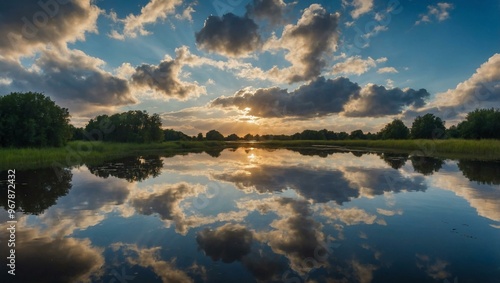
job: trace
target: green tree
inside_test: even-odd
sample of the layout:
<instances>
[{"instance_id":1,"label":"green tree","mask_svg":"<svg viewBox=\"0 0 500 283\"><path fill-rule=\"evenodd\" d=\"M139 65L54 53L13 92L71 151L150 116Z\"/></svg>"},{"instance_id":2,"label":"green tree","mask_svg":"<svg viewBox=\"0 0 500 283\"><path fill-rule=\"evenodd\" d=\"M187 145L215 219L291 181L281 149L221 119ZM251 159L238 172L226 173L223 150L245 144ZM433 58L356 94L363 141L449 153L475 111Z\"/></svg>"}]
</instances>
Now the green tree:
<instances>
[{"instance_id":1,"label":"green tree","mask_svg":"<svg viewBox=\"0 0 500 283\"><path fill-rule=\"evenodd\" d=\"M48 97L43 94L34 92L20 93L15 92L4 96L0 96L0 146L5 147L38 147L53 146L57 147L65 145L71 136L71 131L69 121L70 116L68 110L57 105Z\"/></svg>"},{"instance_id":2,"label":"green tree","mask_svg":"<svg viewBox=\"0 0 500 283\"><path fill-rule=\"evenodd\" d=\"M300 135L300 139L303 140L326 140L325 132L321 131L311 130L304 130Z\"/></svg>"},{"instance_id":3,"label":"green tree","mask_svg":"<svg viewBox=\"0 0 500 283\"><path fill-rule=\"evenodd\" d=\"M195 138L199 141L203 141L204 138L202 133L198 133L197 137Z\"/></svg>"},{"instance_id":4,"label":"green tree","mask_svg":"<svg viewBox=\"0 0 500 283\"><path fill-rule=\"evenodd\" d=\"M396 119L389 123L381 130L379 134L382 139L408 139L410 134L410 131L402 121L398 119Z\"/></svg>"},{"instance_id":5,"label":"green tree","mask_svg":"<svg viewBox=\"0 0 500 283\"><path fill-rule=\"evenodd\" d=\"M345 140L349 138L349 134L346 132L339 132L338 135L337 134L339 140Z\"/></svg>"},{"instance_id":6,"label":"green tree","mask_svg":"<svg viewBox=\"0 0 500 283\"><path fill-rule=\"evenodd\" d=\"M224 140L224 136L219 132L215 130L210 130L210 131L206 133L206 139L209 140L223 141Z\"/></svg>"},{"instance_id":7,"label":"green tree","mask_svg":"<svg viewBox=\"0 0 500 283\"><path fill-rule=\"evenodd\" d=\"M440 139L445 137L445 125L444 127L445 122L440 119L442 118L437 117L430 113L428 113L423 116L418 116L414 121L411 128L411 137L414 139Z\"/></svg>"},{"instance_id":8,"label":"green tree","mask_svg":"<svg viewBox=\"0 0 500 283\"><path fill-rule=\"evenodd\" d=\"M238 141L239 139L239 137L235 134L234 133L230 135L225 138L225 140L230 141Z\"/></svg>"},{"instance_id":9,"label":"green tree","mask_svg":"<svg viewBox=\"0 0 500 283\"><path fill-rule=\"evenodd\" d=\"M192 138L180 131L176 131L172 129L167 129L165 130L164 131L164 140L167 141L174 141L185 140L189 140Z\"/></svg>"},{"instance_id":10,"label":"green tree","mask_svg":"<svg viewBox=\"0 0 500 283\"><path fill-rule=\"evenodd\" d=\"M145 111L140 111L136 110L115 114L111 116L101 115L89 121L85 128L85 131L91 133L95 131L104 125L112 125L114 130L103 135L102 138L104 141L123 142L148 143L153 142L161 142L164 138L164 134L161 128L161 117L157 114L150 115ZM99 137L91 137L94 139L99 139Z\"/></svg>"},{"instance_id":11,"label":"green tree","mask_svg":"<svg viewBox=\"0 0 500 283\"><path fill-rule=\"evenodd\" d=\"M362 130L355 130L354 132L353 130L349 136L350 139L366 139L366 137Z\"/></svg>"},{"instance_id":12,"label":"green tree","mask_svg":"<svg viewBox=\"0 0 500 283\"><path fill-rule=\"evenodd\" d=\"M467 114L466 120L458 124L457 128L459 133L462 138L469 139L500 139L500 111L497 109L490 108L492 109L477 109Z\"/></svg>"},{"instance_id":13,"label":"green tree","mask_svg":"<svg viewBox=\"0 0 500 283\"><path fill-rule=\"evenodd\" d=\"M454 125L446 129L446 137L449 138L459 138L461 137L460 132L457 127L457 126Z\"/></svg>"},{"instance_id":14,"label":"green tree","mask_svg":"<svg viewBox=\"0 0 500 283\"><path fill-rule=\"evenodd\" d=\"M244 140L249 141L254 140L254 136L251 134L247 134L244 136Z\"/></svg>"}]
</instances>

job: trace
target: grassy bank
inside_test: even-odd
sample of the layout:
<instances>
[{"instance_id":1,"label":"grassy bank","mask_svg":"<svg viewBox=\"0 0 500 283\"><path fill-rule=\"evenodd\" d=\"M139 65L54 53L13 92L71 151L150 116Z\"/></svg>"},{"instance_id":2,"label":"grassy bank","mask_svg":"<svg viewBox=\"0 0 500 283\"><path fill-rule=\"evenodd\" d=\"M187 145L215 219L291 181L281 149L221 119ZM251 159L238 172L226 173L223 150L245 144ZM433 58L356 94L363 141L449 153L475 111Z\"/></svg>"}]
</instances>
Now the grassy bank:
<instances>
[{"instance_id":1,"label":"grassy bank","mask_svg":"<svg viewBox=\"0 0 500 283\"><path fill-rule=\"evenodd\" d=\"M451 139L449 140L349 140L309 141L302 141L298 140L288 141L269 141L256 143L255 146L274 147L278 148L295 147L310 147L315 146L336 147L340 147L360 149L377 150L422 154L430 156L455 158L453 157L464 157L477 159L500 160L500 140L473 140Z\"/></svg>"},{"instance_id":2,"label":"grassy bank","mask_svg":"<svg viewBox=\"0 0 500 283\"><path fill-rule=\"evenodd\" d=\"M496 160L500 160L500 140L356 140L334 141L279 141L275 140L255 143L243 142L190 141L174 142L167 142L152 144L112 143L98 142L86 142L80 141L70 142L66 147L58 148L45 148L41 149L31 148L20 149L12 148L6 148L0 149L0 170L38 168L51 166L55 164L62 166L69 166L87 163L98 163L103 161L121 157L152 154L173 155L188 152L200 152L238 146L249 147L287 148L314 147L319 149L323 147L328 148L337 147L398 152L405 152L447 158L466 158Z\"/></svg>"},{"instance_id":3,"label":"grassy bank","mask_svg":"<svg viewBox=\"0 0 500 283\"><path fill-rule=\"evenodd\" d=\"M68 143L67 147L53 148L0 148L0 170L15 169L23 169L49 167L55 164L59 166L68 166L77 165L85 163L98 163L103 161L121 157L152 154L171 155L186 152L201 152L205 150L221 149L228 146L223 142L210 141L198 142L169 142L146 144L124 143L92 142L84 141L76 141Z\"/></svg>"}]
</instances>

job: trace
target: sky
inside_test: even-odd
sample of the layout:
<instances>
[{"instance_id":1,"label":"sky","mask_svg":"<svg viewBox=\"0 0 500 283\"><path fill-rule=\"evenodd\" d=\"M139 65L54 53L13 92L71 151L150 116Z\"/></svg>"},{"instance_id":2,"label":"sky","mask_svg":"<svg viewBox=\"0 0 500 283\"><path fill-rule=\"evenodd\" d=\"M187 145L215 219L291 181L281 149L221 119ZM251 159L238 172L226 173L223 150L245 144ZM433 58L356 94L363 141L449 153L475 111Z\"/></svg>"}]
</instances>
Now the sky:
<instances>
[{"instance_id":1,"label":"sky","mask_svg":"<svg viewBox=\"0 0 500 283\"><path fill-rule=\"evenodd\" d=\"M139 110L160 114L164 127L182 131L190 135L215 129L224 134L292 134L305 129L376 132L393 119L402 119L409 127L416 116L432 113L442 118L450 126L462 120L467 113L477 108L500 108L500 1L350 0L324 1L244 0L189 1L185 0L145 0L131 1L109 0L21 0L0 2L0 95L16 92L42 92L61 106L69 109L72 123L80 127L97 115Z\"/></svg>"}]
</instances>

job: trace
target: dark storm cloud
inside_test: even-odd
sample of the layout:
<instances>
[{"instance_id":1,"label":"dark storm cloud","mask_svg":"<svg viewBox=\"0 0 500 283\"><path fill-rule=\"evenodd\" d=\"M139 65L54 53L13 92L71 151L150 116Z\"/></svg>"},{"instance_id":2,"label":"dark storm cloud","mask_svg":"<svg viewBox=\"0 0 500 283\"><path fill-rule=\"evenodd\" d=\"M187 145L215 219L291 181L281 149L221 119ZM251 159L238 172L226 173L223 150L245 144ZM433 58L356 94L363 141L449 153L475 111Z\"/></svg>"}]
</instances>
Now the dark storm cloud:
<instances>
[{"instance_id":1,"label":"dark storm cloud","mask_svg":"<svg viewBox=\"0 0 500 283\"><path fill-rule=\"evenodd\" d=\"M341 204L359 196L359 192L356 188L351 188L341 171L325 170L301 167L288 167L268 166L266 165L232 173L228 173L213 175L216 179L233 183L239 188L243 190L254 187L259 193L270 193L283 191L289 188L294 190L305 198L321 203L332 201Z\"/></svg>"},{"instance_id":2,"label":"dark storm cloud","mask_svg":"<svg viewBox=\"0 0 500 283\"><path fill-rule=\"evenodd\" d=\"M36 49L49 43L56 45L63 46L68 42L84 39L85 32L92 31L96 31L95 23L101 11L93 4L91 0L44 0L40 1L26 0L16 1L0 1L0 17L1 21L0 36L0 50L3 56L8 57L28 54Z\"/></svg>"},{"instance_id":3,"label":"dark storm cloud","mask_svg":"<svg viewBox=\"0 0 500 283\"><path fill-rule=\"evenodd\" d=\"M199 48L209 51L232 57L244 56L258 49L261 44L261 38L258 32L258 25L251 19L247 17L239 17L229 12L221 17L215 16L209 16L205 22L204 26L200 31L195 34L197 44Z\"/></svg>"},{"instance_id":4,"label":"dark storm cloud","mask_svg":"<svg viewBox=\"0 0 500 283\"><path fill-rule=\"evenodd\" d=\"M254 17L258 19L265 19L269 21L273 24L277 24L282 22L287 5L281 0L253 0L251 4L247 5L247 13L249 17Z\"/></svg>"},{"instance_id":5,"label":"dark storm cloud","mask_svg":"<svg viewBox=\"0 0 500 283\"><path fill-rule=\"evenodd\" d=\"M322 116L343 111L344 104L350 100L359 96L360 87L346 78L327 79L321 77L309 83L308 83L291 92L276 87L264 89L259 89L255 91L240 90L233 97L221 97L212 101L211 105L224 107L235 106L242 110L248 107L251 108L248 114L260 117L277 117L294 116L309 117Z\"/></svg>"},{"instance_id":6,"label":"dark storm cloud","mask_svg":"<svg viewBox=\"0 0 500 283\"><path fill-rule=\"evenodd\" d=\"M214 230L211 230L207 228L198 233L196 240L200 249L204 251L206 255L211 257L215 261L221 260L226 263L230 263L234 261L240 261L242 257L250 253L253 238L253 234L242 225L226 224L225 225Z\"/></svg>"},{"instance_id":7,"label":"dark storm cloud","mask_svg":"<svg viewBox=\"0 0 500 283\"><path fill-rule=\"evenodd\" d=\"M74 111L85 111L92 107L97 106L101 107L126 105L135 103L136 99L131 95L127 80L112 75L99 68L105 63L97 58L91 57L79 50L45 50L35 62L32 69L26 69L17 62L12 61L0 60L0 73L13 80L9 86L0 86L3 94L9 91L38 91L46 93Z\"/></svg>"},{"instance_id":8,"label":"dark storm cloud","mask_svg":"<svg viewBox=\"0 0 500 283\"><path fill-rule=\"evenodd\" d=\"M417 90L411 89L407 89L403 90L398 88L387 89L383 86L372 85L365 86L361 92L361 96L351 102L345 113L346 116L357 117L364 117L368 116L373 117L378 117L388 115L393 115L401 113L405 107L412 106L416 108L424 106L425 100L431 95L424 89Z\"/></svg>"}]
</instances>

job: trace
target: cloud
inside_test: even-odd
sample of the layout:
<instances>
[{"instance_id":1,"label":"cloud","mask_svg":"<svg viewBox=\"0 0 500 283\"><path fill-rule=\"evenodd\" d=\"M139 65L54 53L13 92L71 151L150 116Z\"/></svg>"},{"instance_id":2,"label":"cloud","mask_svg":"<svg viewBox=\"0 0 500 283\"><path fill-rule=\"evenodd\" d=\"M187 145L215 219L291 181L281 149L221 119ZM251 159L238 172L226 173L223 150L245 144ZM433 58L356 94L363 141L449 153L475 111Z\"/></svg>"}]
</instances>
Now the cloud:
<instances>
[{"instance_id":1,"label":"cloud","mask_svg":"<svg viewBox=\"0 0 500 283\"><path fill-rule=\"evenodd\" d=\"M397 69L393 67L384 67L379 69L378 68L377 73L381 74L386 73L398 73Z\"/></svg>"},{"instance_id":2,"label":"cloud","mask_svg":"<svg viewBox=\"0 0 500 283\"><path fill-rule=\"evenodd\" d=\"M435 280L442 280L452 276L451 275L450 272L446 270L450 263L446 261L442 260L438 258L433 262L427 255L416 254L416 264L418 268L424 270L426 274Z\"/></svg>"},{"instance_id":3,"label":"cloud","mask_svg":"<svg viewBox=\"0 0 500 283\"><path fill-rule=\"evenodd\" d=\"M373 7L373 0L342 0L342 4L345 5L349 6L353 6L354 8L350 13L353 19L357 19L358 18L362 15L371 11Z\"/></svg>"},{"instance_id":4,"label":"cloud","mask_svg":"<svg viewBox=\"0 0 500 283\"><path fill-rule=\"evenodd\" d=\"M358 167L348 167L344 169L344 176L349 182L351 187L356 188L359 192L360 196L371 198L378 195L382 195L386 192L391 192L398 193L404 191L426 191L427 187L422 176L405 176L399 171L387 168L377 168L365 169Z\"/></svg>"},{"instance_id":5,"label":"cloud","mask_svg":"<svg viewBox=\"0 0 500 283\"><path fill-rule=\"evenodd\" d=\"M16 261L24 264L16 265L16 279L20 282L92 282L92 276L98 276L101 272L104 264L104 260L101 249L95 248L88 239L78 239L62 237L53 238L42 233L37 229L26 227L21 227L26 224L18 223L16 233ZM0 237L3 243L7 242L7 230L8 224L0 225L1 229ZM7 244L0 246L0 251L4 254L8 255L7 248ZM49 260L39 260L41 259L51 259Z\"/></svg>"},{"instance_id":6,"label":"cloud","mask_svg":"<svg viewBox=\"0 0 500 283\"><path fill-rule=\"evenodd\" d=\"M106 180L93 176L90 172L84 171L79 171L74 177L72 182L73 186L69 194L59 198L56 205L48 209L40 218L49 229L51 234L56 235L71 235L75 230L79 229L83 230L89 227L94 226L104 220L106 213L111 211L118 205L123 205L126 201L130 193L130 185L125 181L112 178Z\"/></svg>"},{"instance_id":7,"label":"cloud","mask_svg":"<svg viewBox=\"0 0 500 283\"><path fill-rule=\"evenodd\" d=\"M281 217L273 221L270 225L274 230L267 232L259 232L256 237L268 244L275 253L284 255L290 260L290 268L301 274L305 274L311 270L311 266L306 265L306 259L316 259L315 268L326 266L327 262L322 260L317 256L318 250L325 248L325 237L322 231L322 224L318 223L312 216L312 212L307 201L303 200L288 198L271 198L266 200L250 201L247 203L239 203L240 207L256 208L263 213L270 211L276 212Z\"/></svg>"},{"instance_id":8,"label":"cloud","mask_svg":"<svg viewBox=\"0 0 500 283\"><path fill-rule=\"evenodd\" d=\"M345 78L327 79L321 77L311 82L301 86L297 89L291 92L277 87L253 90L243 89L237 92L231 97L219 97L211 102L211 106L228 107L234 106L243 111L247 107L251 108L248 114L259 117L281 117L292 116L307 117L322 116L334 113L342 112L344 104L351 99L359 96L360 87L356 84Z\"/></svg>"},{"instance_id":9,"label":"cloud","mask_svg":"<svg viewBox=\"0 0 500 283\"><path fill-rule=\"evenodd\" d=\"M242 225L230 224L226 224L214 230L211 230L207 228L199 232L196 237L199 248L203 250L207 256L209 256L215 261L221 260L225 263L230 263L234 261L241 261L242 257L250 253L253 237L253 233L248 230Z\"/></svg>"},{"instance_id":10,"label":"cloud","mask_svg":"<svg viewBox=\"0 0 500 283\"><path fill-rule=\"evenodd\" d=\"M183 0L151 0L146 6L142 7L140 15L129 14L125 19L117 19L115 20L124 24L124 25L122 34L115 30L112 30L108 36L117 39L122 40L126 37L136 38L138 34L145 36L151 33L145 29L145 25L156 23L159 20L165 20L167 16L175 13L176 7L182 4Z\"/></svg>"},{"instance_id":11,"label":"cloud","mask_svg":"<svg viewBox=\"0 0 500 283\"><path fill-rule=\"evenodd\" d=\"M260 19L265 19L269 21L274 25L279 24L283 22L284 15L286 11L287 4L282 1L284 0L253 0L251 4L247 5L247 12L248 16L253 18Z\"/></svg>"},{"instance_id":12,"label":"cloud","mask_svg":"<svg viewBox=\"0 0 500 283\"><path fill-rule=\"evenodd\" d=\"M369 39L369 38L374 36L383 31L387 31L388 29L387 25L377 25L373 27L373 30L362 35L363 38ZM366 47L368 47L369 42L367 42Z\"/></svg>"},{"instance_id":13,"label":"cloud","mask_svg":"<svg viewBox=\"0 0 500 283\"><path fill-rule=\"evenodd\" d=\"M131 83L135 86L147 90L152 90L159 93L164 97L169 98L173 98L181 100L185 100L191 97L197 97L206 93L206 89L195 82L193 83L183 81L178 77L180 76L184 65L195 65L200 64L201 57L192 56L186 46L184 46L176 49L176 58L172 58L168 56L158 65L152 65L144 64L137 67L131 77ZM199 62L194 62L193 60L197 60Z\"/></svg>"},{"instance_id":14,"label":"cloud","mask_svg":"<svg viewBox=\"0 0 500 283\"><path fill-rule=\"evenodd\" d=\"M230 57L237 57L246 56L261 47L261 38L258 32L258 25L251 19L245 16L241 17L228 13L221 17L215 16L209 16L205 22L204 26L200 31L195 34L196 41L198 48Z\"/></svg>"},{"instance_id":15,"label":"cloud","mask_svg":"<svg viewBox=\"0 0 500 283\"><path fill-rule=\"evenodd\" d=\"M322 215L332 220L338 220L342 222L347 225L356 225L361 223L369 225L374 224L377 219L377 215L372 215L361 209L355 207L351 208L342 209L337 207L329 206L323 206L321 214Z\"/></svg>"},{"instance_id":16,"label":"cloud","mask_svg":"<svg viewBox=\"0 0 500 283\"><path fill-rule=\"evenodd\" d=\"M14 58L29 55L49 45L54 45L60 47L64 47L69 42L74 42L78 40L85 40L85 32L97 32L96 21L101 12L97 6L93 5L93 1L89 0L59 1L53 0L43 1L39 1L21 0L23 1L2 1L0 4L0 17L2 20L2 27L0 30L0 48L1 56L8 58Z\"/></svg>"},{"instance_id":17,"label":"cloud","mask_svg":"<svg viewBox=\"0 0 500 283\"><path fill-rule=\"evenodd\" d=\"M346 110L344 114L347 116L356 117L365 117L369 116L374 117L378 117L386 115L393 115L401 113L406 107L412 106L416 108L424 106L425 100L431 95L424 89L417 90L409 89L405 89L403 90L399 88L387 89L383 86L378 86L373 84L369 84L361 90L359 97L349 102L345 107Z\"/></svg>"},{"instance_id":18,"label":"cloud","mask_svg":"<svg viewBox=\"0 0 500 283\"><path fill-rule=\"evenodd\" d=\"M252 246L255 241L253 231L249 231L246 227L238 224L226 224L215 229L205 229L197 233L196 239L199 249L203 250L206 256L210 257L215 261L220 260L225 263L231 263L239 260L257 279L262 280L278 279L282 272L286 269L286 265L274 254L264 254L261 249L260 252L252 251Z\"/></svg>"},{"instance_id":19,"label":"cloud","mask_svg":"<svg viewBox=\"0 0 500 283\"><path fill-rule=\"evenodd\" d=\"M187 20L191 22L193 21L192 16L193 13L197 11L194 9L194 5L198 4L195 2L193 2L185 8L181 14L176 14L175 17L176 19L183 20Z\"/></svg>"},{"instance_id":20,"label":"cloud","mask_svg":"<svg viewBox=\"0 0 500 283\"><path fill-rule=\"evenodd\" d=\"M383 57L375 60L370 57L364 60L359 56L348 57L345 61L335 64L333 67L332 73L335 74L343 73L346 74L353 74L360 75L367 72L370 69L376 67L378 63L386 62L387 58Z\"/></svg>"},{"instance_id":21,"label":"cloud","mask_svg":"<svg viewBox=\"0 0 500 283\"><path fill-rule=\"evenodd\" d=\"M352 82L346 78L325 79L323 76L304 85L291 92L287 90L276 87L253 90L248 88L240 90L230 97L219 97L211 102L211 107L233 107L247 111L249 115L266 118L277 117L318 117L342 112L345 116L355 117L393 115L401 113L406 107L412 106L416 108L423 106L426 98L431 95L424 89L417 90L396 88L387 89L383 86L369 84L361 89L358 84Z\"/></svg>"},{"instance_id":22,"label":"cloud","mask_svg":"<svg viewBox=\"0 0 500 283\"><path fill-rule=\"evenodd\" d=\"M469 181L466 177L459 173L458 169L453 171L453 174L436 174L430 178L430 183L434 186L454 192L458 196L464 199L476 210L478 215L495 221L500 222L500 191L498 190L498 186L493 185L479 184L473 181ZM459 165L460 167L469 166L475 166L464 161L460 161Z\"/></svg>"},{"instance_id":23,"label":"cloud","mask_svg":"<svg viewBox=\"0 0 500 283\"><path fill-rule=\"evenodd\" d=\"M428 11L424 14L419 15L420 19L415 22L415 25L418 25L422 23L428 23L432 22L432 18L440 22L445 20L449 18L449 11L453 9L454 8L453 4L444 2L441 2L434 6L432 5L427 6Z\"/></svg>"},{"instance_id":24,"label":"cloud","mask_svg":"<svg viewBox=\"0 0 500 283\"><path fill-rule=\"evenodd\" d=\"M184 236L190 228L211 224L218 222L237 221L242 221L247 215L247 211L235 211L221 212L216 215L201 216L195 213L188 215L187 216L181 203L189 199L191 205L195 204L201 200L196 198L202 193L206 192L206 187L199 185L195 185L184 183L180 183L166 186L153 186L150 191L144 191L133 194L128 203L136 212L145 215L150 215L157 214L169 228L172 222L175 226L175 230Z\"/></svg>"},{"instance_id":25,"label":"cloud","mask_svg":"<svg viewBox=\"0 0 500 283\"><path fill-rule=\"evenodd\" d=\"M270 51L284 49L289 51L284 58L290 62L292 66L280 70L277 66L264 73L256 72L253 77L256 78L266 78L281 82L286 82L290 83L314 79L319 76L326 65L325 55L336 50L338 37L338 22L340 14L327 12L320 4L313 4L305 9L301 17L295 25L289 24L284 27L281 38L278 39L274 37L267 41L263 49Z\"/></svg>"},{"instance_id":26,"label":"cloud","mask_svg":"<svg viewBox=\"0 0 500 283\"><path fill-rule=\"evenodd\" d=\"M148 269L152 269L157 276L161 278L162 282L191 283L195 281L184 271L176 268L176 257L168 261L162 260L160 254L159 254L161 247L141 248L134 244L115 243L112 247L116 250L121 249L123 253L127 256L126 258L129 263L133 265L137 265Z\"/></svg>"},{"instance_id":27,"label":"cloud","mask_svg":"<svg viewBox=\"0 0 500 283\"><path fill-rule=\"evenodd\" d=\"M117 77L103 70L105 62L98 58L90 56L79 50L63 49L50 49L43 51L30 68L26 68L18 62L12 61L0 60L0 71L14 81L5 89L0 86L1 91L38 91L46 93L64 106L69 107L70 111L83 113L91 111L106 110L119 106L133 104L138 101L131 93L128 83L125 79Z\"/></svg>"},{"instance_id":28,"label":"cloud","mask_svg":"<svg viewBox=\"0 0 500 283\"><path fill-rule=\"evenodd\" d=\"M436 97L425 106L414 111L406 111L406 119L413 119L415 116L427 113L432 113L446 120L452 119L461 120L465 114L478 108L500 107L500 54L495 54L489 58L487 62L483 63L470 78L458 84L454 89L450 89L442 93L436 94Z\"/></svg>"},{"instance_id":29,"label":"cloud","mask_svg":"<svg viewBox=\"0 0 500 283\"><path fill-rule=\"evenodd\" d=\"M218 180L234 183L239 189L244 190L254 189L260 193L272 193L284 191L288 189L294 190L306 199L321 203L324 202L334 201L339 204L347 202L351 199L359 196L359 192L354 188L350 187L349 183L343 176L342 172L337 170L330 170L306 167L262 165L262 166L247 169L243 171L237 171L230 173L213 174L213 177Z\"/></svg>"},{"instance_id":30,"label":"cloud","mask_svg":"<svg viewBox=\"0 0 500 283\"><path fill-rule=\"evenodd\" d=\"M185 227L186 217L179 205L185 198L196 196L205 189L200 186L195 186L184 183L174 185L161 188L163 189L158 189L153 192L145 192L137 193L130 201L131 206L139 213L146 215L158 214L162 220L168 220L173 221L176 225L176 230L182 233L187 232Z\"/></svg>"}]
</instances>

